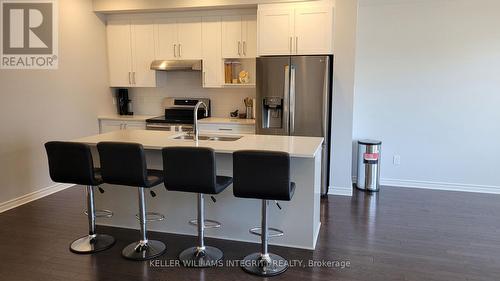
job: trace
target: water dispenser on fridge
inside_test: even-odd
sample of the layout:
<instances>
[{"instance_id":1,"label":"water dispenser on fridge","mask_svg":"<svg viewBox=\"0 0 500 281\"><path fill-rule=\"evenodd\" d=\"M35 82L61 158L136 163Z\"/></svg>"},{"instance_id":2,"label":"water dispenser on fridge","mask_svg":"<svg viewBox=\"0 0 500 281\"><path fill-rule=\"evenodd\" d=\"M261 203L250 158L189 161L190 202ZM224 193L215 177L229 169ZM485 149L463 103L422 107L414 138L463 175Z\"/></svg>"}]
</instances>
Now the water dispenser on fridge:
<instances>
[{"instance_id":1,"label":"water dispenser on fridge","mask_svg":"<svg viewBox=\"0 0 500 281\"><path fill-rule=\"evenodd\" d=\"M262 123L263 121L262 128L282 128L283 120L282 121L283 116L282 111L283 113L283 99L280 97L264 97L263 100L263 108L262 115L263 113Z\"/></svg>"}]
</instances>

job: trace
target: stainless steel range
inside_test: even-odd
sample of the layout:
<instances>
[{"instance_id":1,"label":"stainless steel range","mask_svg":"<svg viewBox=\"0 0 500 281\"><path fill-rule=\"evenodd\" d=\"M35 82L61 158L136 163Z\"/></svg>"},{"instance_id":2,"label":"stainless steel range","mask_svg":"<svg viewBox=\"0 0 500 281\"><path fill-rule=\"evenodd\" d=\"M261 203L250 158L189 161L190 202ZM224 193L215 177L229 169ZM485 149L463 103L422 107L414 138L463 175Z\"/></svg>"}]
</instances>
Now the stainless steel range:
<instances>
[{"instance_id":1,"label":"stainless steel range","mask_svg":"<svg viewBox=\"0 0 500 281\"><path fill-rule=\"evenodd\" d=\"M208 106L208 117L210 117L210 99L206 98L185 98L179 97L177 98L165 98L163 104L162 104L165 109L165 115L149 119L146 120L146 129L149 130L174 131L184 132L193 130L194 115L193 112L196 105L200 100ZM200 108L197 114L199 119L205 118L205 108Z\"/></svg>"}]
</instances>

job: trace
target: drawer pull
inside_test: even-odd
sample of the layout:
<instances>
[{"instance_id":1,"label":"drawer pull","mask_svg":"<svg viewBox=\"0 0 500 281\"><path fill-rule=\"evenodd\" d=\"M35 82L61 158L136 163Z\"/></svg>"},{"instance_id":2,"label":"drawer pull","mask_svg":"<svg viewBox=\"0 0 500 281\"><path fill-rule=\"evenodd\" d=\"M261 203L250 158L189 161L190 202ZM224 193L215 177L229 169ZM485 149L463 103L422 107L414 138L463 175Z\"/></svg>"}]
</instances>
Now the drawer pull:
<instances>
[{"instance_id":1,"label":"drawer pull","mask_svg":"<svg viewBox=\"0 0 500 281\"><path fill-rule=\"evenodd\" d=\"M229 128L220 128L217 130L224 131L233 131L233 129Z\"/></svg>"}]
</instances>

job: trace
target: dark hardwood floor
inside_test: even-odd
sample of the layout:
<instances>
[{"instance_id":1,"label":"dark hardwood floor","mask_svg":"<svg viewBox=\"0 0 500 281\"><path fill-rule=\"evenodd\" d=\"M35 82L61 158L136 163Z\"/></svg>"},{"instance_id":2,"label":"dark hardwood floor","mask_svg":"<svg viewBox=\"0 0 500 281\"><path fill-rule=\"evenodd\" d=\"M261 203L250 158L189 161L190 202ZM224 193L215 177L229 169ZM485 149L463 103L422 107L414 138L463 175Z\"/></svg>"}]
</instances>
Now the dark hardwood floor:
<instances>
[{"instance_id":1,"label":"dark hardwood floor","mask_svg":"<svg viewBox=\"0 0 500 281\"><path fill-rule=\"evenodd\" d=\"M279 280L366 280L374 281L407 280L421 281L446 280L500 280L500 196L479 194L383 187L379 194L371 195L356 191L353 197L331 196L322 203L322 226L316 252L271 246L271 250L291 260L310 260L349 261L349 267L292 267L285 274L268 279ZM113 249L93 255L77 255L70 252L67 247L71 241L87 231L85 218L81 214L84 199L82 189L72 188L0 214L0 280L14 281L19 280L121 280L264 280L244 273L239 267L224 267L205 269L190 269L179 267L164 267L169 260L174 260L181 250L196 243L194 237L152 233L151 238L159 239L167 243L168 253L160 259L162 263L160 267L151 266L150 262L132 262L120 257L121 248L139 236L135 230L100 227L100 232L112 234L118 239ZM226 259L237 259L259 249L256 244L207 239L207 243L218 247L224 251Z\"/></svg>"}]
</instances>

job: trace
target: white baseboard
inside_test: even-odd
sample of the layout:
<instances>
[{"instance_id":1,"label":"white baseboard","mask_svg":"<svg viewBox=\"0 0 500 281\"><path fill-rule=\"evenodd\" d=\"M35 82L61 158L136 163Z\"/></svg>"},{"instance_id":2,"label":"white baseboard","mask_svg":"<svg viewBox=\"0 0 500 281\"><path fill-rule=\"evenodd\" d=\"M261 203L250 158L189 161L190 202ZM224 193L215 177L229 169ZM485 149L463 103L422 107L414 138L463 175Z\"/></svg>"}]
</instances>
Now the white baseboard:
<instances>
[{"instance_id":1,"label":"white baseboard","mask_svg":"<svg viewBox=\"0 0 500 281\"><path fill-rule=\"evenodd\" d=\"M331 186L329 189L328 194L331 195L349 196L352 196L352 191L353 193L352 187L345 187Z\"/></svg>"},{"instance_id":2,"label":"white baseboard","mask_svg":"<svg viewBox=\"0 0 500 281\"><path fill-rule=\"evenodd\" d=\"M47 187L13 199L0 203L0 213L1 213L14 208L30 202L44 197L73 186L75 186L71 184L54 184L54 185Z\"/></svg>"},{"instance_id":3,"label":"white baseboard","mask_svg":"<svg viewBox=\"0 0 500 281\"><path fill-rule=\"evenodd\" d=\"M481 193L494 194L500 194L500 186L480 185L470 184L454 183L442 182L424 181L412 180L396 179L380 178L380 185L385 186L401 187L410 188L428 189L435 190L453 191L468 192ZM353 182L355 183L357 179L353 176Z\"/></svg>"}]
</instances>

